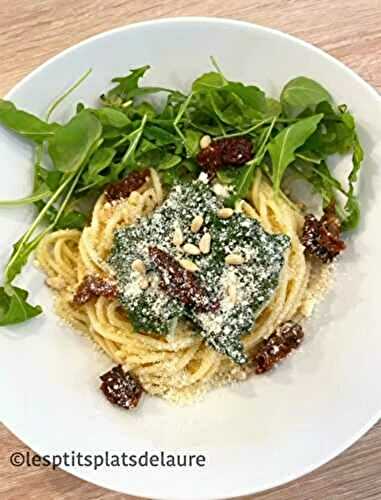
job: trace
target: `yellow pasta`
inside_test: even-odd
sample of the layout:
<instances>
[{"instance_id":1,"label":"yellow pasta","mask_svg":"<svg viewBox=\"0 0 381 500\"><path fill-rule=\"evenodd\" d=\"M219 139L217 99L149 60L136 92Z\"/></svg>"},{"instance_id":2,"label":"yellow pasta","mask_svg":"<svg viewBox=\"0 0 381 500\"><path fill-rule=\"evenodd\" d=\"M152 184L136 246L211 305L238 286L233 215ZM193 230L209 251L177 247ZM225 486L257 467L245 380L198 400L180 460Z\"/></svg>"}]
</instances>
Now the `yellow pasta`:
<instances>
[{"instance_id":1,"label":"yellow pasta","mask_svg":"<svg viewBox=\"0 0 381 500\"><path fill-rule=\"evenodd\" d=\"M119 363L136 374L147 392L175 402L189 402L214 387L245 378L253 368L239 366L212 349L194 332L189 324L179 322L174 333L164 337L134 332L133 327L116 300L100 297L80 307L72 304L73 293L84 276L94 274L105 276L112 274L106 261L112 245L114 230L122 225L134 223L138 217L147 215L162 203L164 197L162 185L156 172L152 170L150 180L138 191L131 194L129 198L112 204L108 203L103 195L98 200L94 208L91 224L81 232L76 230L61 230L48 235L41 242L37 251L38 262L48 277L47 282L56 292L57 298L56 305L57 313L75 328L87 334L114 362ZM304 218L288 200L275 197L270 186L258 172L247 200L236 207L250 217L257 218L267 232L287 234L291 240L277 290L271 300L258 317L253 331L242 339L248 353L252 352L260 341L270 335L278 325L285 321L303 316L307 309L305 300L311 301L310 284L310 264L306 259L298 235Z\"/></svg>"}]
</instances>

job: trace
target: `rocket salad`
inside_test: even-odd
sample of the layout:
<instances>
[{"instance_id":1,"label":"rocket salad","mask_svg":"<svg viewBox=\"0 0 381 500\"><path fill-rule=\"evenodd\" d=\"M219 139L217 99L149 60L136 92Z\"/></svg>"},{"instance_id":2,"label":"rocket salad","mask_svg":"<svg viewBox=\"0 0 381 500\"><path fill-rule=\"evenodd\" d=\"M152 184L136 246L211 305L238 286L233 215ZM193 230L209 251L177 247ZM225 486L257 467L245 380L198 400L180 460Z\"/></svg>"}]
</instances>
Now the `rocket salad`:
<instances>
[{"instance_id":1,"label":"rocket salad","mask_svg":"<svg viewBox=\"0 0 381 500\"><path fill-rule=\"evenodd\" d=\"M359 202L354 190L363 158L363 152L357 134L355 120L346 105L336 105L327 90L315 81L303 76L289 81L283 89L278 100L268 96L257 86L228 80L212 59L216 70L202 75L194 81L188 94L166 88L141 86L141 80L150 66L133 69L127 76L113 79L115 86L100 98L100 108L90 108L79 102L72 118L64 125L51 120L55 109L90 73L89 71L51 107L45 120L18 108L10 101L0 100L0 124L35 144L34 182L31 195L18 200L0 201L0 207L31 205L36 214L33 223L14 245L4 272L3 285L0 289L0 326L19 323L42 313L41 307L28 304L28 292L13 284L42 238L50 231L69 228L83 229L89 219L91 201L111 183L121 180L131 172L151 167L158 171L164 185L169 188L178 180L195 180L203 169L197 161L201 140L206 134L214 139L243 137L252 142L253 157L242 166L224 165L215 172L220 183L233 186L228 202L232 207L236 201L246 196L257 169L261 169L271 183L276 195L282 195L282 183L290 174L304 179L320 195L324 208L344 197L344 204L334 203L344 231L355 229L360 217ZM336 178L327 161L332 154L351 154L353 166L345 186ZM155 93L167 95L164 107L155 107L149 99ZM47 168L46 157L51 159L51 167Z\"/></svg>"}]
</instances>

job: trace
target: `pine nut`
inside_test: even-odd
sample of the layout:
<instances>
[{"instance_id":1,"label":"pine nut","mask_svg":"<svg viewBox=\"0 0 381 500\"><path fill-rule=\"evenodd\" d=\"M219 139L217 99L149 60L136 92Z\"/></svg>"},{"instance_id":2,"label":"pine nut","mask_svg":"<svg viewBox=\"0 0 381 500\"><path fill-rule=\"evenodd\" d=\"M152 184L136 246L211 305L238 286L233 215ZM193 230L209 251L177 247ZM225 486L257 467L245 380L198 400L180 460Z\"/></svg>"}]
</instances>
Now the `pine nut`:
<instances>
[{"instance_id":1,"label":"pine nut","mask_svg":"<svg viewBox=\"0 0 381 500\"><path fill-rule=\"evenodd\" d=\"M228 295L231 303L235 304L237 300L237 290L235 286L233 285L229 285L228 288Z\"/></svg>"},{"instance_id":2,"label":"pine nut","mask_svg":"<svg viewBox=\"0 0 381 500\"><path fill-rule=\"evenodd\" d=\"M188 259L182 259L179 261L181 266L185 269L192 272L198 271L199 269L197 265L195 263Z\"/></svg>"},{"instance_id":3,"label":"pine nut","mask_svg":"<svg viewBox=\"0 0 381 500\"><path fill-rule=\"evenodd\" d=\"M147 279L145 277L141 277L143 278L140 278L138 283L141 289L143 289L143 290L148 288L149 287L149 283Z\"/></svg>"},{"instance_id":4,"label":"pine nut","mask_svg":"<svg viewBox=\"0 0 381 500\"><path fill-rule=\"evenodd\" d=\"M199 248L201 252L201 253L205 254L209 253L211 246L211 236L209 232L207 233L205 233L200 240L199 244Z\"/></svg>"},{"instance_id":5,"label":"pine nut","mask_svg":"<svg viewBox=\"0 0 381 500\"><path fill-rule=\"evenodd\" d=\"M184 240L182 232L179 226L176 226L176 227L174 231L173 240L172 240L174 245L177 246L181 246Z\"/></svg>"},{"instance_id":6,"label":"pine nut","mask_svg":"<svg viewBox=\"0 0 381 500\"><path fill-rule=\"evenodd\" d=\"M203 217L199 215L198 215L194 217L194 218L191 225L191 230L193 233L197 233L199 231L203 224Z\"/></svg>"},{"instance_id":7,"label":"pine nut","mask_svg":"<svg viewBox=\"0 0 381 500\"><path fill-rule=\"evenodd\" d=\"M132 269L137 272L143 275L146 273L146 269L144 263L141 259L136 259L132 262L131 267Z\"/></svg>"},{"instance_id":8,"label":"pine nut","mask_svg":"<svg viewBox=\"0 0 381 500\"><path fill-rule=\"evenodd\" d=\"M230 208L222 208L217 211L217 216L222 219L226 219L230 218L233 214L233 210Z\"/></svg>"},{"instance_id":9,"label":"pine nut","mask_svg":"<svg viewBox=\"0 0 381 500\"><path fill-rule=\"evenodd\" d=\"M150 279L150 284L153 288L157 288L158 287L160 283L160 279L158 275L152 273L153 275Z\"/></svg>"},{"instance_id":10,"label":"pine nut","mask_svg":"<svg viewBox=\"0 0 381 500\"><path fill-rule=\"evenodd\" d=\"M198 255L200 254L200 250L197 246L193 244L188 243L183 246L183 248L184 252L190 255Z\"/></svg>"},{"instance_id":11,"label":"pine nut","mask_svg":"<svg viewBox=\"0 0 381 500\"><path fill-rule=\"evenodd\" d=\"M230 254L225 257L225 263L231 265L240 265L244 263L244 259L241 255L237 254Z\"/></svg>"},{"instance_id":12,"label":"pine nut","mask_svg":"<svg viewBox=\"0 0 381 500\"><path fill-rule=\"evenodd\" d=\"M225 198L229 196L229 191L227 187L219 183L215 183L212 187L213 192L218 196L224 198Z\"/></svg>"},{"instance_id":13,"label":"pine nut","mask_svg":"<svg viewBox=\"0 0 381 500\"><path fill-rule=\"evenodd\" d=\"M207 148L211 143L212 141L210 136L208 135L204 135L200 140L200 148L203 149Z\"/></svg>"}]
</instances>

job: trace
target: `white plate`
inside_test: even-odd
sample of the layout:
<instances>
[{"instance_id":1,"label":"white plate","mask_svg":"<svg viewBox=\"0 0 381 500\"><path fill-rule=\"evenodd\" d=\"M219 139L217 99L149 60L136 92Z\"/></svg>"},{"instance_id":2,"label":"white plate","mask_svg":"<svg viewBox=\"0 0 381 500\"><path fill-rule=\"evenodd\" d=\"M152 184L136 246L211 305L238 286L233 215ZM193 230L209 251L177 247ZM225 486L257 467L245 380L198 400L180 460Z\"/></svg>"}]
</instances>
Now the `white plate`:
<instances>
[{"instance_id":1,"label":"white plate","mask_svg":"<svg viewBox=\"0 0 381 500\"><path fill-rule=\"evenodd\" d=\"M254 377L243 384L213 392L202 402L191 407L175 408L162 401L147 396L137 412L128 413L111 406L99 392L97 377L111 365L106 358L95 352L88 341L60 324L52 310L52 300L40 274L32 268L22 276L22 284L31 290L32 301L44 305L44 315L29 323L0 330L0 418L15 434L40 454L64 453L73 450L84 453L157 451L201 453L207 456L207 465L202 469L140 468L103 468L96 471L79 467L65 467L69 472L99 485L131 494L154 498L193 499L227 497L255 492L278 485L307 473L342 452L378 420L381 407L381 386L378 381L381 362L381 338L379 324L379 299L381 275L381 241L380 234L381 200L380 99L377 93L344 65L316 48L285 34L243 22L205 18L181 18L141 23L109 32L90 39L64 52L39 68L14 88L7 97L23 107L43 116L49 103L91 66L94 73L57 113L56 119L66 119L79 99L93 105L112 77L127 73L128 69L145 64L153 65L146 83L186 88L194 77L209 68L209 56L213 54L230 79L257 83L276 96L287 79L303 74L316 79L329 89L339 102L347 103L358 119L361 139L366 151L361 188L363 217L360 229L351 238L339 266L335 288L308 327L307 339L302 350L268 376ZM0 137L1 174L0 199L24 195L31 187L31 148L1 128ZM0 210L1 263L5 262L10 246L31 220L30 210Z\"/></svg>"}]
</instances>

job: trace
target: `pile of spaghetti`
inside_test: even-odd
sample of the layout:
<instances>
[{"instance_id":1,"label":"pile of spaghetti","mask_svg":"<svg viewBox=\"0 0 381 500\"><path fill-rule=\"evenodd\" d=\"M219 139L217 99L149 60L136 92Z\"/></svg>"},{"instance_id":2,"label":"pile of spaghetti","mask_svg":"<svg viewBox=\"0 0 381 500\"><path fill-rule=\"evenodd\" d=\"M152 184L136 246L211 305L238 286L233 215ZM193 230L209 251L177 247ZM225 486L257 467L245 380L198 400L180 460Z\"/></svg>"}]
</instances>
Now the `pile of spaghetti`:
<instances>
[{"instance_id":1,"label":"pile of spaghetti","mask_svg":"<svg viewBox=\"0 0 381 500\"><path fill-rule=\"evenodd\" d=\"M48 276L47 282L57 293L56 309L58 314L75 328L85 333L115 362L136 375L147 392L162 396L176 402L190 401L212 387L244 378L255 369L251 362L246 366L239 366L207 345L188 324L180 322L172 334L163 336L135 331L117 298L98 296L80 307L73 302L73 296L85 277L94 275L109 279L113 274L107 261L113 244L113 236L118 227L135 223L140 218L148 215L163 202L164 192L156 171L151 170L150 179L137 191L132 192L129 197L114 203L109 203L104 195L99 198L94 208L91 224L82 231L74 230L61 230L45 236L37 249L37 260ZM253 331L243 339L247 353L254 353L258 344L271 335L278 326L291 319L298 321L311 312L311 307L326 279L326 275L321 275L322 266L316 264L313 271L300 240L304 219L298 209L286 199L276 198L270 186L258 172L246 201L241 202L239 207L248 217L257 219L266 231L277 234L281 233L290 236L290 246L275 294L260 314Z\"/></svg>"}]
</instances>

